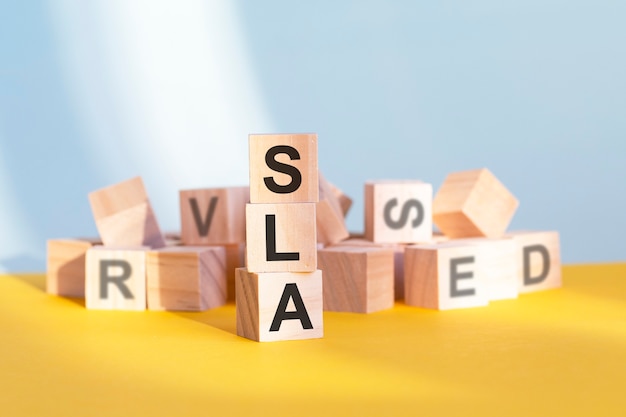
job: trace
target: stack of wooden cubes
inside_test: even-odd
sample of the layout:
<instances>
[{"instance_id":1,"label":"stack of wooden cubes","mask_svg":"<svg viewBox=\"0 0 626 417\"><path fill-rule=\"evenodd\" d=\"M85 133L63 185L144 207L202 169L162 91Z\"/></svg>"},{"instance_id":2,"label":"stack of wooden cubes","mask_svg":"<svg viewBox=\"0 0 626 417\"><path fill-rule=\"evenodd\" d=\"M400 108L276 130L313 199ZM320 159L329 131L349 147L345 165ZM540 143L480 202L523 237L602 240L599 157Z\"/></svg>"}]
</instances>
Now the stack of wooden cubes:
<instances>
[{"instance_id":1,"label":"stack of wooden cubes","mask_svg":"<svg viewBox=\"0 0 626 417\"><path fill-rule=\"evenodd\" d=\"M313 134L297 134L293 135L249 135L250 170L250 202L246 207L246 268L237 269L236 284L236 306L237 334L256 341L269 341L319 338L323 336L322 272L317 269L316 205L319 201L319 181L317 157L317 136Z\"/></svg>"}]
</instances>

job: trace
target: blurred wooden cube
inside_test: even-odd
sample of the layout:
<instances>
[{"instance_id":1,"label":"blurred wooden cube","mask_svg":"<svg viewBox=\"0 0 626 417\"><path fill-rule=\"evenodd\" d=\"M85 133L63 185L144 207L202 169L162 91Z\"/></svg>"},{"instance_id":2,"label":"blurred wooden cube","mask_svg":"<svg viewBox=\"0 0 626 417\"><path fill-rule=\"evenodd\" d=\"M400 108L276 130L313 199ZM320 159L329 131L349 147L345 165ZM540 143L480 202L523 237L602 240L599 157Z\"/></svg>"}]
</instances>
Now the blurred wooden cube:
<instances>
[{"instance_id":1,"label":"blurred wooden cube","mask_svg":"<svg viewBox=\"0 0 626 417\"><path fill-rule=\"evenodd\" d=\"M152 248L165 247L165 239L161 231L146 192L143 182L139 176L131 179L90 193L89 198L96 225L104 246L146 246Z\"/></svg>"},{"instance_id":2,"label":"blurred wooden cube","mask_svg":"<svg viewBox=\"0 0 626 417\"><path fill-rule=\"evenodd\" d=\"M147 296L148 310L202 311L224 305L227 296L226 257L226 248L216 246L208 247L179 246L161 249L148 252L146 262Z\"/></svg>"},{"instance_id":3,"label":"blurred wooden cube","mask_svg":"<svg viewBox=\"0 0 626 417\"><path fill-rule=\"evenodd\" d=\"M314 272L317 268L316 220L315 203L301 203L297 204L247 204L246 209L246 222L247 238L246 257L247 267L250 272Z\"/></svg>"},{"instance_id":4,"label":"blurred wooden cube","mask_svg":"<svg viewBox=\"0 0 626 417\"><path fill-rule=\"evenodd\" d=\"M146 259L147 247L124 248L116 247L95 246L87 250L86 255L85 290L85 304L88 309L119 310L146 310Z\"/></svg>"},{"instance_id":5,"label":"blurred wooden cube","mask_svg":"<svg viewBox=\"0 0 626 417\"><path fill-rule=\"evenodd\" d=\"M560 253L560 244L559 233L555 231L513 231L506 235L516 243L516 261L519 293L526 293L562 287L562 277Z\"/></svg>"},{"instance_id":6,"label":"blurred wooden cube","mask_svg":"<svg viewBox=\"0 0 626 417\"><path fill-rule=\"evenodd\" d=\"M381 180L365 182L365 238L378 243L408 243L427 242L432 240L432 185L418 180Z\"/></svg>"},{"instance_id":7,"label":"blurred wooden cube","mask_svg":"<svg viewBox=\"0 0 626 417\"><path fill-rule=\"evenodd\" d=\"M47 262L46 291L50 294L69 297L85 298L85 255L88 249L99 243L97 240L77 239L51 239L47 241Z\"/></svg>"},{"instance_id":8,"label":"blurred wooden cube","mask_svg":"<svg viewBox=\"0 0 626 417\"><path fill-rule=\"evenodd\" d=\"M433 221L445 235L453 238L476 237L486 237L497 238L503 236L518 206L518 201L504 185L487 169L469 170L448 175L435 197L433 203Z\"/></svg>"},{"instance_id":9,"label":"blurred wooden cube","mask_svg":"<svg viewBox=\"0 0 626 417\"><path fill-rule=\"evenodd\" d=\"M248 339L264 342L268 341L310 339L323 337L323 305L322 274L320 270L304 273L281 272L263 273L256 273L250 272L245 268L237 269L236 287L236 312L237 334Z\"/></svg>"},{"instance_id":10,"label":"blurred wooden cube","mask_svg":"<svg viewBox=\"0 0 626 417\"><path fill-rule=\"evenodd\" d=\"M318 201L318 167L317 134L271 134L263 135L251 134L249 138L250 184L250 203L313 203Z\"/></svg>"},{"instance_id":11,"label":"blurred wooden cube","mask_svg":"<svg viewBox=\"0 0 626 417\"><path fill-rule=\"evenodd\" d=\"M181 237L184 245L213 245L245 243L245 206L249 199L249 187L234 187L184 190L180 190Z\"/></svg>"},{"instance_id":12,"label":"blurred wooden cube","mask_svg":"<svg viewBox=\"0 0 626 417\"><path fill-rule=\"evenodd\" d=\"M322 270L324 294L324 310L342 312L370 313L394 307L394 253L392 249L369 246L337 246L322 249L318 251L319 268Z\"/></svg>"},{"instance_id":13,"label":"blurred wooden cube","mask_svg":"<svg viewBox=\"0 0 626 417\"><path fill-rule=\"evenodd\" d=\"M483 306L488 305L488 295L486 286L484 266L481 261L482 246L452 241L431 245L414 245L406 247L404 259L405 275L405 303L412 306L441 310Z\"/></svg>"},{"instance_id":14,"label":"blurred wooden cube","mask_svg":"<svg viewBox=\"0 0 626 417\"><path fill-rule=\"evenodd\" d=\"M345 218L353 204L353 199L346 194L338 187L332 183L328 182L328 186L334 196L338 202L342 213Z\"/></svg>"},{"instance_id":15,"label":"blurred wooden cube","mask_svg":"<svg viewBox=\"0 0 626 417\"><path fill-rule=\"evenodd\" d=\"M487 292L487 297L490 301L494 300L513 299L518 297L519 292L516 244L512 239L506 238L499 239L483 238L468 238L454 241L457 243L463 242L463 243L479 245L484 249L476 256L482 256L481 262L483 266L485 287Z\"/></svg>"},{"instance_id":16,"label":"blurred wooden cube","mask_svg":"<svg viewBox=\"0 0 626 417\"><path fill-rule=\"evenodd\" d=\"M344 214L342 210L340 202L331 184L320 174L319 177L319 202L316 203L316 216L317 242L326 245L332 245L348 238L349 232L346 226Z\"/></svg>"},{"instance_id":17,"label":"blurred wooden cube","mask_svg":"<svg viewBox=\"0 0 626 417\"><path fill-rule=\"evenodd\" d=\"M227 302L234 302L236 298L235 295L236 287L235 289L236 271L239 268L245 267L246 263L245 261L246 257L246 243L241 243L237 244L233 244L221 245L225 248L226 254L226 263L227 285Z\"/></svg>"}]
</instances>

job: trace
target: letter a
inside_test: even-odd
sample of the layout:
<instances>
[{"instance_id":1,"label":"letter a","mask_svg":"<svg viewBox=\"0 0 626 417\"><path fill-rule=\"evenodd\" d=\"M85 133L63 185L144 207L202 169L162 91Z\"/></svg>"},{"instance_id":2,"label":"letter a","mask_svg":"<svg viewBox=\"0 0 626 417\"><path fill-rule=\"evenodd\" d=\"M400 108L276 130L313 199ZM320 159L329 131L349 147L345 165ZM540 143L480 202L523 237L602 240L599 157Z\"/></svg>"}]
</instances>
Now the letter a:
<instances>
[{"instance_id":1,"label":"letter a","mask_svg":"<svg viewBox=\"0 0 626 417\"><path fill-rule=\"evenodd\" d=\"M283 320L300 320L303 329L313 329L313 327L299 291L295 282L286 284L273 320L270 328L270 332L279 331ZM292 299L296 310L287 312L286 310L290 299Z\"/></svg>"}]
</instances>

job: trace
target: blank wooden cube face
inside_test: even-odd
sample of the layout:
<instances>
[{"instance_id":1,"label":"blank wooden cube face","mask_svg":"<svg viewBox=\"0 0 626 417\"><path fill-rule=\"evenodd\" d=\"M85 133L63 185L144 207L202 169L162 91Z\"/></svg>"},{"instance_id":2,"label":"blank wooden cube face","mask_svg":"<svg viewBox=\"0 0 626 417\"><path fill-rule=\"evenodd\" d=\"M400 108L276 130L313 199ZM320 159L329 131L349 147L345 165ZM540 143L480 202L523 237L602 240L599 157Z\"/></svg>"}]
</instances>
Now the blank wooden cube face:
<instances>
[{"instance_id":1,"label":"blank wooden cube face","mask_svg":"<svg viewBox=\"0 0 626 417\"><path fill-rule=\"evenodd\" d=\"M223 245L226 251L226 263L227 285L227 302L235 302L235 291L236 269L245 267L246 249L246 243L241 243L239 244L233 244Z\"/></svg>"},{"instance_id":2,"label":"blank wooden cube face","mask_svg":"<svg viewBox=\"0 0 626 417\"><path fill-rule=\"evenodd\" d=\"M560 241L558 232L554 231L517 231L506 234L516 243L516 261L519 290L520 293L526 293L562 287L562 282L560 252Z\"/></svg>"},{"instance_id":3,"label":"blank wooden cube face","mask_svg":"<svg viewBox=\"0 0 626 417\"><path fill-rule=\"evenodd\" d=\"M322 271L324 292L324 310L342 312L370 313L386 309L392 308L394 304L394 253L391 249L361 246L357 247L342 247L325 248L318 251L319 266Z\"/></svg>"},{"instance_id":4,"label":"blank wooden cube face","mask_svg":"<svg viewBox=\"0 0 626 417\"><path fill-rule=\"evenodd\" d=\"M227 286L226 269L226 250L222 247L171 247L147 253L147 282L148 308L152 310L201 311L225 305L226 299Z\"/></svg>"},{"instance_id":5,"label":"blank wooden cube face","mask_svg":"<svg viewBox=\"0 0 626 417\"><path fill-rule=\"evenodd\" d=\"M432 186L426 183L411 180L401 181L370 181L365 184L365 234L368 239L375 242L400 243L408 243L427 242L432 239Z\"/></svg>"},{"instance_id":6,"label":"blank wooden cube face","mask_svg":"<svg viewBox=\"0 0 626 417\"><path fill-rule=\"evenodd\" d=\"M318 202L318 167L317 134L281 134L279 135L249 135L250 176L250 203L285 203Z\"/></svg>"},{"instance_id":7,"label":"blank wooden cube face","mask_svg":"<svg viewBox=\"0 0 626 417\"><path fill-rule=\"evenodd\" d=\"M237 335L257 341L268 341L310 339L323 337L323 306L322 273L318 270L313 272L303 273L278 272L274 273L252 273L244 268L237 269L236 287L236 305Z\"/></svg>"},{"instance_id":8,"label":"blank wooden cube face","mask_svg":"<svg viewBox=\"0 0 626 417\"><path fill-rule=\"evenodd\" d=\"M87 251L86 256L85 291L86 305L87 309L119 310L146 310L146 272L145 265L147 248L109 248L101 246L95 246Z\"/></svg>"},{"instance_id":9,"label":"blank wooden cube face","mask_svg":"<svg viewBox=\"0 0 626 417\"><path fill-rule=\"evenodd\" d=\"M410 246L405 249L405 300L406 304L419 307L442 310L482 306L487 305L488 301L484 278L484 268L481 263L480 246L460 243L444 243L435 245L421 245Z\"/></svg>"},{"instance_id":10,"label":"blank wooden cube face","mask_svg":"<svg viewBox=\"0 0 626 417\"><path fill-rule=\"evenodd\" d=\"M458 172L448 175L435 197L433 203L433 218L434 222L444 234L452 238L475 237L486 237L497 238L503 236L518 206L518 201L494 175L487 169Z\"/></svg>"},{"instance_id":11,"label":"blank wooden cube face","mask_svg":"<svg viewBox=\"0 0 626 417\"><path fill-rule=\"evenodd\" d=\"M165 241L158 224L157 220L147 196L143 182L139 176L132 179L89 193L89 198L92 210L99 234L105 246L117 246L121 247L142 246L156 248L165 247Z\"/></svg>"},{"instance_id":12,"label":"blank wooden cube face","mask_svg":"<svg viewBox=\"0 0 626 417\"><path fill-rule=\"evenodd\" d=\"M302 203L300 204L248 204L246 208L247 252L247 267L250 272L311 272L317 270L316 216L314 203Z\"/></svg>"},{"instance_id":13,"label":"blank wooden cube face","mask_svg":"<svg viewBox=\"0 0 626 417\"><path fill-rule=\"evenodd\" d=\"M182 240L185 245L211 245L245 243L245 206L249 199L249 187L231 187L223 188L188 190L180 190L181 234Z\"/></svg>"},{"instance_id":14,"label":"blank wooden cube face","mask_svg":"<svg viewBox=\"0 0 626 417\"><path fill-rule=\"evenodd\" d=\"M85 253L94 245L91 241L76 239L55 239L47 241L47 266L46 291L50 294L71 297L79 297L83 298L85 295Z\"/></svg>"}]
</instances>

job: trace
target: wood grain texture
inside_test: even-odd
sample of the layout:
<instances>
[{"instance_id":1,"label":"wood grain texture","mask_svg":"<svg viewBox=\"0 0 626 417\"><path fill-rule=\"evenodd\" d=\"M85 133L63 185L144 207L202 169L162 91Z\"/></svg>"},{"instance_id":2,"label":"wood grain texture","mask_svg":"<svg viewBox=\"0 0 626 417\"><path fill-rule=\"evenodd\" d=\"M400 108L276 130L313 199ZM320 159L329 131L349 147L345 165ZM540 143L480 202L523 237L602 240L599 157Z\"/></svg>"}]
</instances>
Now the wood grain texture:
<instances>
[{"instance_id":1,"label":"wood grain texture","mask_svg":"<svg viewBox=\"0 0 626 417\"><path fill-rule=\"evenodd\" d=\"M227 285L227 302L234 302L236 298L235 295L236 288L235 284L236 278L236 270L239 268L245 267L246 249L246 243L241 243L239 244L233 244L221 245L225 248L226 254L226 263Z\"/></svg>"},{"instance_id":2,"label":"wood grain texture","mask_svg":"<svg viewBox=\"0 0 626 417\"><path fill-rule=\"evenodd\" d=\"M405 250L405 303L412 306L441 310L483 306L488 305L484 268L481 262L481 246L452 241L433 245L417 245L407 246Z\"/></svg>"},{"instance_id":3,"label":"wood grain texture","mask_svg":"<svg viewBox=\"0 0 626 417\"><path fill-rule=\"evenodd\" d=\"M209 188L205 189L181 190L179 194L181 221L181 239L185 245L213 245L245 243L245 206L249 199L249 187L243 186L241 187Z\"/></svg>"},{"instance_id":4,"label":"wood grain texture","mask_svg":"<svg viewBox=\"0 0 626 417\"><path fill-rule=\"evenodd\" d=\"M227 291L226 262L226 250L222 247L206 247L178 246L148 252L146 261L147 295L148 310L202 311L224 305L226 301Z\"/></svg>"},{"instance_id":5,"label":"wood grain texture","mask_svg":"<svg viewBox=\"0 0 626 417\"><path fill-rule=\"evenodd\" d=\"M245 268L237 269L236 287L236 309L237 335L261 342L272 341L310 339L323 337L323 303L322 274L320 270L304 273L278 272L268 273L251 273ZM310 329L304 328L302 320L297 319L282 320L277 331L270 330L275 318L280 302L283 297L287 285L295 284L301 297L308 318L312 326ZM285 311L289 312L297 311L294 302L290 300Z\"/></svg>"},{"instance_id":6,"label":"wood grain texture","mask_svg":"<svg viewBox=\"0 0 626 417\"><path fill-rule=\"evenodd\" d=\"M320 174L319 179L319 201L316 205L317 242L326 245L332 245L348 238L349 234L340 202L330 183Z\"/></svg>"},{"instance_id":7,"label":"wood grain texture","mask_svg":"<svg viewBox=\"0 0 626 417\"><path fill-rule=\"evenodd\" d=\"M404 300L404 251L407 244L387 243L376 243L366 239L360 235L355 235L355 237L351 237L326 248L347 247L370 247L388 249L393 251L394 255L394 269L393 273L394 277L394 296L395 300ZM319 249L318 251L318 265L319 263ZM320 269L324 270L321 266Z\"/></svg>"},{"instance_id":8,"label":"wood grain texture","mask_svg":"<svg viewBox=\"0 0 626 417\"><path fill-rule=\"evenodd\" d=\"M161 231L146 192L143 182L139 176L131 179L90 193L89 198L96 225L101 239L105 246L147 246L153 248L165 247L165 239Z\"/></svg>"},{"instance_id":9,"label":"wood grain texture","mask_svg":"<svg viewBox=\"0 0 626 417\"><path fill-rule=\"evenodd\" d=\"M516 263L519 293L526 293L551 289L562 287L561 257L560 254L560 239L558 231L513 231L505 235L514 240L516 247Z\"/></svg>"},{"instance_id":10,"label":"wood grain texture","mask_svg":"<svg viewBox=\"0 0 626 417\"><path fill-rule=\"evenodd\" d=\"M85 304L88 309L117 310L146 310L146 253L149 248L145 247L124 248L116 247L95 246L87 250L86 255L85 284Z\"/></svg>"},{"instance_id":11,"label":"wood grain texture","mask_svg":"<svg viewBox=\"0 0 626 417\"><path fill-rule=\"evenodd\" d=\"M268 134L264 135L252 134L249 138L250 184L250 203L313 203L319 200L318 188L318 165L317 134ZM294 178L284 171L288 171L280 167L281 172L271 168L267 163L267 159L295 168L301 176L301 183L295 191L284 193L277 193L266 186L266 178L280 186L288 186ZM297 150L297 160L284 152L278 153L271 158L271 150L278 146L289 147Z\"/></svg>"},{"instance_id":12,"label":"wood grain texture","mask_svg":"<svg viewBox=\"0 0 626 417\"><path fill-rule=\"evenodd\" d=\"M300 203L296 204L247 204L246 209L246 230L247 238L246 259L248 270L252 272L314 272L317 268L316 219L315 203ZM298 253L298 260L268 260L267 254L268 250L268 235L272 235L272 229L275 233L275 253ZM267 229L268 215L275 223L275 227Z\"/></svg>"},{"instance_id":13,"label":"wood grain texture","mask_svg":"<svg viewBox=\"0 0 626 417\"><path fill-rule=\"evenodd\" d=\"M434 222L444 234L452 238L477 237L488 237L497 238L503 236L519 204L513 194L486 168L449 174L433 200L433 218Z\"/></svg>"},{"instance_id":14,"label":"wood grain texture","mask_svg":"<svg viewBox=\"0 0 626 417\"><path fill-rule=\"evenodd\" d=\"M366 182L364 194L365 198L365 238L380 243L409 243L428 242L432 240L432 185L418 180L380 180Z\"/></svg>"},{"instance_id":15,"label":"wood grain texture","mask_svg":"<svg viewBox=\"0 0 626 417\"><path fill-rule=\"evenodd\" d=\"M346 217L349 211L353 204L353 199L349 196L342 190L333 183L328 182L328 186L334 196L337 200L341 209L343 216Z\"/></svg>"},{"instance_id":16,"label":"wood grain texture","mask_svg":"<svg viewBox=\"0 0 626 417\"><path fill-rule=\"evenodd\" d=\"M93 240L71 239L51 239L47 241L47 261L46 292L50 294L69 297L74 297L85 298L85 257L87 250L95 244Z\"/></svg>"},{"instance_id":17,"label":"wood grain texture","mask_svg":"<svg viewBox=\"0 0 626 417\"><path fill-rule=\"evenodd\" d=\"M392 308L394 304L394 253L392 249L369 246L337 246L318 250L318 256L319 266L322 271L324 285L324 310L342 312L370 313Z\"/></svg>"}]
</instances>

